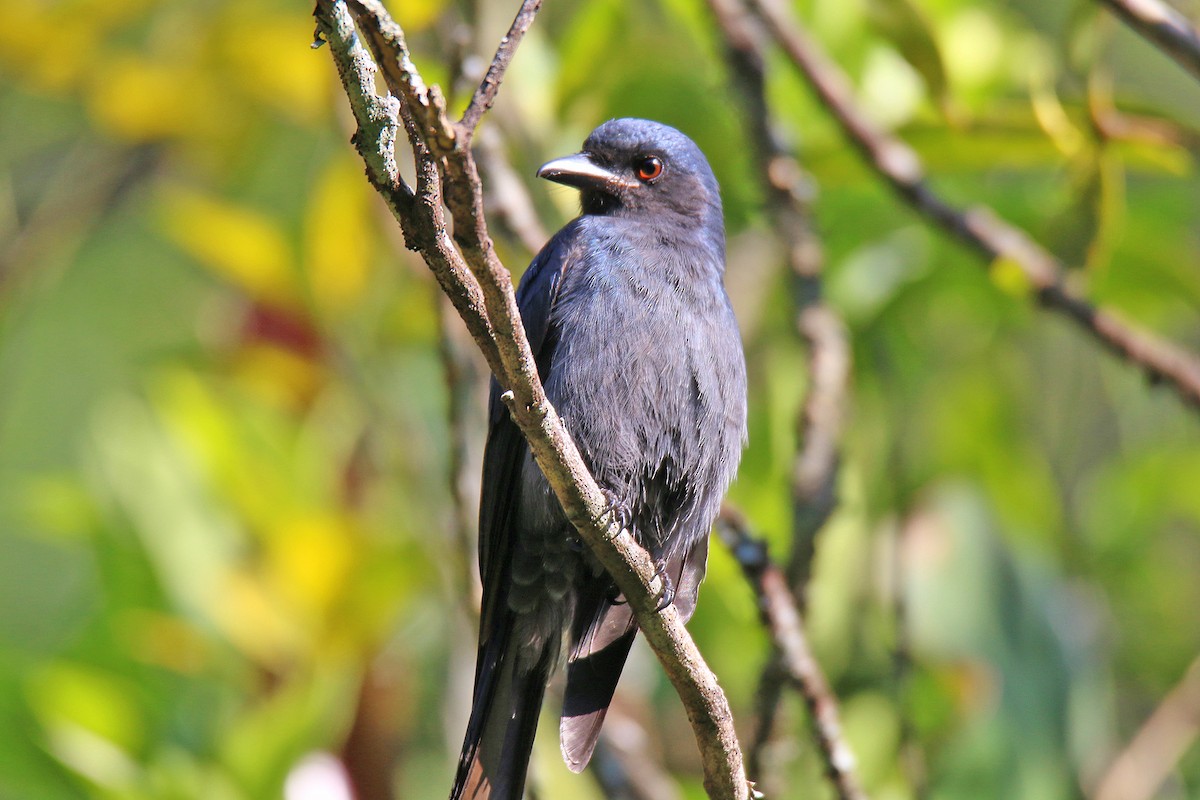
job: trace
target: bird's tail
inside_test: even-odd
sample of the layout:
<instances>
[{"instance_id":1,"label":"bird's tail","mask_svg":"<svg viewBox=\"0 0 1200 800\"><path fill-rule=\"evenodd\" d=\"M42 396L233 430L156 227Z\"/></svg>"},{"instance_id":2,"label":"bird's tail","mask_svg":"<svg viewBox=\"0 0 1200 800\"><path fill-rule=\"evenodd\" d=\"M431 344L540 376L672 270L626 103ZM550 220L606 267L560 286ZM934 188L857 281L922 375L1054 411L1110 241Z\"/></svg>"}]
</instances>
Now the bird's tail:
<instances>
[{"instance_id":1,"label":"bird's tail","mask_svg":"<svg viewBox=\"0 0 1200 800\"><path fill-rule=\"evenodd\" d=\"M513 626L511 617L495 629L493 635L479 647L472 707L454 786L449 800L521 800L541 706L548 679L555 662L556 650L547 647L535 658L513 646Z\"/></svg>"}]
</instances>

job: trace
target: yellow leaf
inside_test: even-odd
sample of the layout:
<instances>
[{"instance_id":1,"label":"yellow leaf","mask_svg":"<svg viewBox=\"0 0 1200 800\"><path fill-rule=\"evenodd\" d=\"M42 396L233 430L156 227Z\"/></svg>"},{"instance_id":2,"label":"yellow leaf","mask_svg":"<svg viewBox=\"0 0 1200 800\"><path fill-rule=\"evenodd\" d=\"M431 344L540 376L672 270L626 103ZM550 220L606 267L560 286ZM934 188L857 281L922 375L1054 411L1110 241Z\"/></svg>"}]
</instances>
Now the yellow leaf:
<instances>
[{"instance_id":1,"label":"yellow leaf","mask_svg":"<svg viewBox=\"0 0 1200 800\"><path fill-rule=\"evenodd\" d=\"M169 63L131 54L123 54L98 62L91 72L87 100L89 111L97 125L115 137L133 141L148 141L186 137L203 138L214 134L223 118L219 95L210 81L198 70L186 65Z\"/></svg>"},{"instance_id":2,"label":"yellow leaf","mask_svg":"<svg viewBox=\"0 0 1200 800\"><path fill-rule=\"evenodd\" d=\"M231 70L230 80L240 90L263 104L273 107L297 122L312 122L329 109L329 89L333 74L328 54L314 53L310 46L313 36L312 16L298 13L292 18L283 17L277 12L249 9L246 4L236 3L229 6L229 13L222 27L228 34L223 42L222 56Z\"/></svg>"},{"instance_id":3,"label":"yellow leaf","mask_svg":"<svg viewBox=\"0 0 1200 800\"><path fill-rule=\"evenodd\" d=\"M278 223L261 213L185 189L174 189L164 199L163 221L167 234L197 261L241 288L252 297L292 308L299 303L296 278L292 269L292 253Z\"/></svg>"},{"instance_id":4,"label":"yellow leaf","mask_svg":"<svg viewBox=\"0 0 1200 800\"><path fill-rule=\"evenodd\" d=\"M103 30L78 15L63 13L58 9L48 10L28 2L5 2L0 7L3 23L0 27L0 65L25 78L41 91L58 92L71 90L93 65L93 59Z\"/></svg>"},{"instance_id":5,"label":"yellow leaf","mask_svg":"<svg viewBox=\"0 0 1200 800\"><path fill-rule=\"evenodd\" d=\"M1027 297L1032 290L1032 285L1022 266L1012 258L1005 256L1000 256L991 263L990 270L990 276L993 284L1006 293L1018 297Z\"/></svg>"},{"instance_id":6,"label":"yellow leaf","mask_svg":"<svg viewBox=\"0 0 1200 800\"><path fill-rule=\"evenodd\" d=\"M184 619L155 611L134 609L123 612L114 621L114 632L133 658L185 674L197 674L205 667L209 659L208 647L202 634L194 625Z\"/></svg>"},{"instance_id":7,"label":"yellow leaf","mask_svg":"<svg viewBox=\"0 0 1200 800\"><path fill-rule=\"evenodd\" d=\"M283 519L271 533L270 568L275 585L294 607L313 620L323 620L341 597L355 559L355 551L351 525L345 518L325 512Z\"/></svg>"},{"instance_id":8,"label":"yellow leaf","mask_svg":"<svg viewBox=\"0 0 1200 800\"><path fill-rule=\"evenodd\" d=\"M280 347L268 344L257 344L244 347L238 355L235 367L235 374L240 383L259 399L274 407L289 410L301 409L310 402L323 385L327 376L320 364L310 359Z\"/></svg>"},{"instance_id":9,"label":"yellow leaf","mask_svg":"<svg viewBox=\"0 0 1200 800\"><path fill-rule=\"evenodd\" d=\"M319 307L331 312L343 311L361 296L370 272L372 232L369 222L371 215L369 187L364 178L360 163L349 157L339 157L330 162L318 179L313 191L306 218L306 262L312 296Z\"/></svg>"},{"instance_id":10,"label":"yellow leaf","mask_svg":"<svg viewBox=\"0 0 1200 800\"><path fill-rule=\"evenodd\" d=\"M258 663L278 668L308 649L309 640L274 595L266 587L259 576L248 570L240 570L230 574L217 595L218 603L214 615L221 629L233 644Z\"/></svg>"}]
</instances>

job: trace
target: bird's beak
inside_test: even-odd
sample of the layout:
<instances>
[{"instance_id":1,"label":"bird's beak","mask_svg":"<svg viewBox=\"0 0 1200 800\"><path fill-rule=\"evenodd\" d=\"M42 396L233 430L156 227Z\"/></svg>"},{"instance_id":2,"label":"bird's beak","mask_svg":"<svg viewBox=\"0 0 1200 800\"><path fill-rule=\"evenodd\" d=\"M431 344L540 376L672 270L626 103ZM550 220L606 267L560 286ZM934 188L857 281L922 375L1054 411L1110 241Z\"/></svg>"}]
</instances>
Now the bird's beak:
<instances>
[{"instance_id":1,"label":"bird's beak","mask_svg":"<svg viewBox=\"0 0 1200 800\"><path fill-rule=\"evenodd\" d=\"M637 184L596 164L586 153L580 153L552 160L541 166L537 172L537 177L581 189L600 189L635 188Z\"/></svg>"}]
</instances>

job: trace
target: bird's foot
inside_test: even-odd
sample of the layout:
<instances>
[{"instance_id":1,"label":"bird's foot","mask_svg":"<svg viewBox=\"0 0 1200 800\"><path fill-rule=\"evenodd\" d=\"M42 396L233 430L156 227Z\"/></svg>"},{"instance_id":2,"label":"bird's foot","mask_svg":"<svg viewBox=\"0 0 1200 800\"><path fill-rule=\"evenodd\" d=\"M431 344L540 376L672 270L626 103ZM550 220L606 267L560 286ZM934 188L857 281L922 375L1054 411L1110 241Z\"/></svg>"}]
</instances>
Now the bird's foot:
<instances>
[{"instance_id":1,"label":"bird's foot","mask_svg":"<svg viewBox=\"0 0 1200 800\"><path fill-rule=\"evenodd\" d=\"M601 491L606 501L605 515L620 526L620 530L628 530L633 520L633 515L630 506L615 493L608 489L602 487Z\"/></svg>"},{"instance_id":2,"label":"bird's foot","mask_svg":"<svg viewBox=\"0 0 1200 800\"><path fill-rule=\"evenodd\" d=\"M661 582L661 590L658 596L658 601L656 605L655 611L660 612L673 602L675 595L675 588L674 583L667 570L665 561L660 559L655 562L656 570L655 575Z\"/></svg>"},{"instance_id":3,"label":"bird's foot","mask_svg":"<svg viewBox=\"0 0 1200 800\"><path fill-rule=\"evenodd\" d=\"M674 583L667 571L665 561L661 560L655 560L655 576L660 581L661 587L656 600L655 613L660 612L673 602L675 595L675 588ZM609 603L614 606L627 604L627 600L614 584L610 588L606 596Z\"/></svg>"}]
</instances>

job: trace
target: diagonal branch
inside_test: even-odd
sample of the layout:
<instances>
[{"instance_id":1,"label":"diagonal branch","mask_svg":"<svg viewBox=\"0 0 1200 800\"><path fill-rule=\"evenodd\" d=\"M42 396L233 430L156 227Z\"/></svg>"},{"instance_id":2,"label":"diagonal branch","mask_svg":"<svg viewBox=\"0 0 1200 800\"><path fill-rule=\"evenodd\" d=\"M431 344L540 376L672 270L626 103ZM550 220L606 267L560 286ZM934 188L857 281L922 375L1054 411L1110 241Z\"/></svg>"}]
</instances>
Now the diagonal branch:
<instances>
[{"instance_id":1,"label":"diagonal branch","mask_svg":"<svg viewBox=\"0 0 1200 800\"><path fill-rule=\"evenodd\" d=\"M461 132L466 141L470 141L484 113L491 108L505 73L521 40L532 24L542 4L542 0L524 0L508 32L501 40L494 57L479 86L476 90L458 125Z\"/></svg>"},{"instance_id":2,"label":"diagonal branch","mask_svg":"<svg viewBox=\"0 0 1200 800\"><path fill-rule=\"evenodd\" d=\"M1160 0L1100 0L1137 32L1171 57L1196 78L1200 78L1200 32L1184 15Z\"/></svg>"},{"instance_id":3,"label":"diagonal branch","mask_svg":"<svg viewBox=\"0 0 1200 800\"><path fill-rule=\"evenodd\" d=\"M1039 304L1072 320L1110 352L1141 369L1152 382L1168 385L1182 400L1193 406L1200 406L1200 361L1193 355L1118 318L1112 311L1095 306L1064 283L1065 265L1025 234L982 206L962 211L943 200L927 185L920 160L912 148L875 126L856 104L846 75L832 62L800 26L782 0L748 0L793 64L800 70L867 162L918 213L986 259L989 265L1008 264L1017 267Z\"/></svg>"},{"instance_id":4,"label":"diagonal branch","mask_svg":"<svg viewBox=\"0 0 1200 800\"><path fill-rule=\"evenodd\" d=\"M787 681L793 684L803 697L808 708L815 736L831 781L840 800L867 800L855 771L856 761L842 731L836 698L809 646L800 612L790 591L783 571L771 560L765 543L750 534L746 521L740 514L726 506L717 520L717 532L742 569L756 594L759 609L779 656L778 665Z\"/></svg>"},{"instance_id":5,"label":"diagonal branch","mask_svg":"<svg viewBox=\"0 0 1200 800\"><path fill-rule=\"evenodd\" d=\"M657 606L665 587L648 554L617 520L543 390L521 321L510 276L495 254L483 214L482 190L474 158L459 128L449 120L439 88L426 85L410 57L404 34L377 0L316 0L318 29L328 39L360 127L372 124L358 115L363 103L352 100L357 88L370 85L355 52L355 23L382 70L386 83L399 100L398 112L413 149L418 176L415 203L393 206L410 248L420 252L463 317L505 391L503 398L572 524L621 591L684 704L700 748L705 774L704 784L711 798L746 800L750 793L727 699L686 630L675 605ZM397 189L390 175L375 176L368 159L368 176L385 197ZM453 241L448 233L442 205L450 209L454 230ZM511 51L502 45L497 58Z\"/></svg>"},{"instance_id":6,"label":"diagonal branch","mask_svg":"<svg viewBox=\"0 0 1200 800\"><path fill-rule=\"evenodd\" d=\"M1168 694L1145 722L1126 747L1113 762L1091 796L1096 800L1148 800L1155 796L1178 762L1200 736L1200 657L1192 663L1182 679Z\"/></svg>"}]
</instances>

